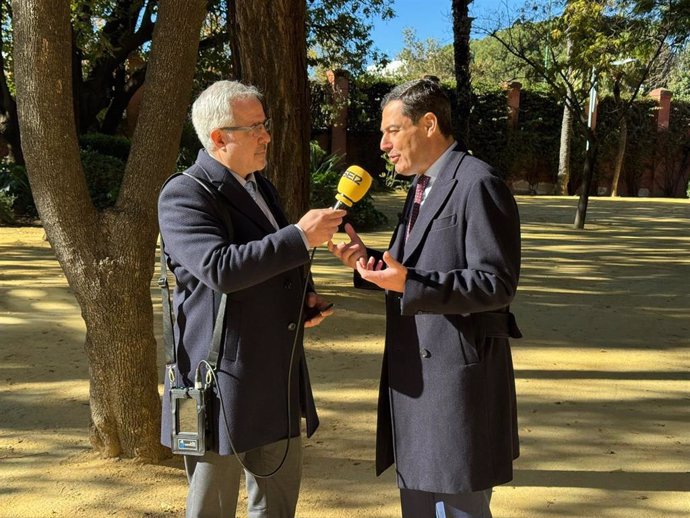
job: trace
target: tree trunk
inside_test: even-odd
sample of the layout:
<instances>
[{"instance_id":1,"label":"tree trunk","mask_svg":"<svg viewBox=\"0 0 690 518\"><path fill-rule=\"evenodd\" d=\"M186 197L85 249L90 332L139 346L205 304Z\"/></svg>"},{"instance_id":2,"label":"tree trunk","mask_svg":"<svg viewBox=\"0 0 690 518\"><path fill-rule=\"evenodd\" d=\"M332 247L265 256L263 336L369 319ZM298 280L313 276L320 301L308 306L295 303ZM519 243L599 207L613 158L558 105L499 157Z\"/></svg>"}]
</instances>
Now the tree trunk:
<instances>
[{"instance_id":1,"label":"tree trunk","mask_svg":"<svg viewBox=\"0 0 690 518\"><path fill-rule=\"evenodd\" d=\"M618 147L614 169L614 173L611 188L611 196L614 197L618 196L618 186L626 149L627 145L627 139L628 133L627 120L627 116L622 116L621 120L619 141L618 142Z\"/></svg>"},{"instance_id":2,"label":"tree trunk","mask_svg":"<svg viewBox=\"0 0 690 518\"><path fill-rule=\"evenodd\" d=\"M156 197L163 180L173 171L184 118L188 106L201 25L205 10L205 0L171 0L160 4L147 78L147 86L119 198L113 208L98 212L90 201L80 158L72 99L70 1L14 0L15 67L20 128L31 188L45 231L82 311L87 330L85 347L90 370L91 442L105 455L130 457L153 462L166 453L159 443L160 403L157 387L156 348L153 332L150 284L153 271L156 234Z\"/></svg>"},{"instance_id":3,"label":"tree trunk","mask_svg":"<svg viewBox=\"0 0 690 518\"><path fill-rule=\"evenodd\" d=\"M306 57L306 2L302 0L256 0L251 2L244 1L236 2L236 15L241 66L242 80L258 87L264 94L269 116L273 120L272 141L269 147L268 176L278 189L289 218L295 222L309 207L309 153L310 121Z\"/></svg>"},{"instance_id":4,"label":"tree trunk","mask_svg":"<svg viewBox=\"0 0 690 518\"><path fill-rule=\"evenodd\" d=\"M559 152L559 163L557 179L555 190L555 195L569 195L568 186L570 178L570 166L571 146L573 130L572 126L573 114L567 102L564 103Z\"/></svg>"},{"instance_id":5,"label":"tree trunk","mask_svg":"<svg viewBox=\"0 0 690 518\"><path fill-rule=\"evenodd\" d=\"M469 5L473 0L452 0L453 21L454 55L457 98L456 109L456 116L459 138L464 141L465 145L469 145L470 116L472 103L472 95L470 71L471 56L470 45L470 37L472 20L469 16Z\"/></svg>"},{"instance_id":6,"label":"tree trunk","mask_svg":"<svg viewBox=\"0 0 690 518\"><path fill-rule=\"evenodd\" d=\"M590 144L585 156L585 160L583 170L583 175L582 190L579 198L574 225L574 229L584 229L589 197L592 181L598 148L598 141L590 129L587 139Z\"/></svg>"}]
</instances>

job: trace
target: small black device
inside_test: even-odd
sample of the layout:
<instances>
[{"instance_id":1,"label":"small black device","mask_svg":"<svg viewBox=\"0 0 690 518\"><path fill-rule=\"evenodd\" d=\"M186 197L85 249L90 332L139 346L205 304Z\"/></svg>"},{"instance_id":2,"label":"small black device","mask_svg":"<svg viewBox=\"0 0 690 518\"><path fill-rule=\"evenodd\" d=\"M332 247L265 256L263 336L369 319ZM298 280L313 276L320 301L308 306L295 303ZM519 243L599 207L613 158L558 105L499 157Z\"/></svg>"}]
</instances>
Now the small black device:
<instances>
[{"instance_id":1,"label":"small black device","mask_svg":"<svg viewBox=\"0 0 690 518\"><path fill-rule=\"evenodd\" d=\"M305 308L304 313L304 320L305 322L310 320L318 315L322 312L327 310L333 307L334 303L330 303L325 306L320 308L316 307Z\"/></svg>"},{"instance_id":2,"label":"small black device","mask_svg":"<svg viewBox=\"0 0 690 518\"><path fill-rule=\"evenodd\" d=\"M211 392L210 388L199 388L184 387L170 389L170 398L172 417L172 441L171 448L173 453L179 454L200 456L205 454L212 446L208 415Z\"/></svg>"}]
</instances>

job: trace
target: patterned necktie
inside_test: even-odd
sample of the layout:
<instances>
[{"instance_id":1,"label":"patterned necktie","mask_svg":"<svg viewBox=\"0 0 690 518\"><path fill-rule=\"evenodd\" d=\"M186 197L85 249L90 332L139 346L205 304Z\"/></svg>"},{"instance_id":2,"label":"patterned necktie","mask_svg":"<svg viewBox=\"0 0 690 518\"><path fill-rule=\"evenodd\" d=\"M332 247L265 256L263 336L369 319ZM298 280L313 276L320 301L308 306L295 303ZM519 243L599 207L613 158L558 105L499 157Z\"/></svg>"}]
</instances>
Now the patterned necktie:
<instances>
[{"instance_id":1,"label":"patterned necktie","mask_svg":"<svg viewBox=\"0 0 690 518\"><path fill-rule=\"evenodd\" d=\"M408 238L418 216L425 189L430 179L431 178L425 175L421 175L417 181L413 205L412 205L408 221L406 233L406 239Z\"/></svg>"},{"instance_id":2,"label":"patterned necktie","mask_svg":"<svg viewBox=\"0 0 690 518\"><path fill-rule=\"evenodd\" d=\"M247 191L255 202L257 201L257 197L256 186L253 180L247 180L244 186Z\"/></svg>"}]
</instances>

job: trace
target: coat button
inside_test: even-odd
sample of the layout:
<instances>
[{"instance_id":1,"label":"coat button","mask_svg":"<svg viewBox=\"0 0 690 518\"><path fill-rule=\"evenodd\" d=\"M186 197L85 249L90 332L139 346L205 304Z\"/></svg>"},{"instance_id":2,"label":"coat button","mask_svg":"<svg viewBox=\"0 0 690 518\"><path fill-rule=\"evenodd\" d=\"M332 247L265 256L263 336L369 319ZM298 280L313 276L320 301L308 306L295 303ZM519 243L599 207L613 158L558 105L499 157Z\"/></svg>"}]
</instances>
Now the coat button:
<instances>
[{"instance_id":1,"label":"coat button","mask_svg":"<svg viewBox=\"0 0 690 518\"><path fill-rule=\"evenodd\" d=\"M426 349L422 348L421 350L420 348L420 354L422 358L427 358L431 357L431 353Z\"/></svg>"},{"instance_id":2,"label":"coat button","mask_svg":"<svg viewBox=\"0 0 690 518\"><path fill-rule=\"evenodd\" d=\"M294 331L298 328L297 327L296 323L292 322L287 325L289 331Z\"/></svg>"},{"instance_id":3,"label":"coat button","mask_svg":"<svg viewBox=\"0 0 690 518\"><path fill-rule=\"evenodd\" d=\"M284 283L284 288L287 289L292 289L293 285L292 281L290 280L286 280Z\"/></svg>"}]
</instances>

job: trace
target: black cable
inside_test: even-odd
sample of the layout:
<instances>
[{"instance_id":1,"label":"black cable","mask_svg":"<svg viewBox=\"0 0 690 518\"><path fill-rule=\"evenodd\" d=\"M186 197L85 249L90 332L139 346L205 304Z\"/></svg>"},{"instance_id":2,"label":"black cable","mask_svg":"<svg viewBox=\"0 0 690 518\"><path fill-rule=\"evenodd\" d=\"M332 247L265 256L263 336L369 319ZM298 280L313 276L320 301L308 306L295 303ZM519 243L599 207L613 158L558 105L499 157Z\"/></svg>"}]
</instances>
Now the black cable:
<instances>
[{"instance_id":1,"label":"black cable","mask_svg":"<svg viewBox=\"0 0 690 518\"><path fill-rule=\"evenodd\" d=\"M210 382L209 375L218 389L217 393L220 401L219 415L221 412L227 433L231 449L243 469L256 478L269 478L273 476L283 467L289 451L291 438L290 430L291 420L291 381L297 342L299 337L299 326L294 336L290 357L287 382L287 440L283 456L278 466L272 472L265 474L255 473L244 464L234 446L232 441L230 429L224 409L224 405L222 395L215 372L206 360L202 360L197 366L195 374L195 382L201 382L200 373L200 369L202 365L206 365L206 388ZM301 299L300 310L298 316L298 327L302 322L306 298L306 294L308 289L313 259L317 248L313 247L305 274L305 280Z\"/></svg>"}]
</instances>

